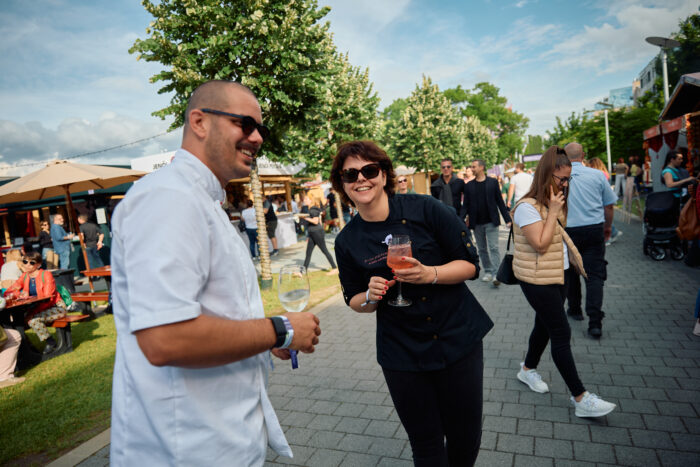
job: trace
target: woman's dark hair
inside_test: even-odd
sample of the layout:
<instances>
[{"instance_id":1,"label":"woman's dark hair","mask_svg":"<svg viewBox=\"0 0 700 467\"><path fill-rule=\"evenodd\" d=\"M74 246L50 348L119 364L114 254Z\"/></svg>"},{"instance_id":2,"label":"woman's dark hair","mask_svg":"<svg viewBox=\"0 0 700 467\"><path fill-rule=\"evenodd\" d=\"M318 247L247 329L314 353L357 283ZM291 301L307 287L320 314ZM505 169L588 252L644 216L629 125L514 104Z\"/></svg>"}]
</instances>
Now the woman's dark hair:
<instances>
[{"instance_id":1,"label":"woman's dark hair","mask_svg":"<svg viewBox=\"0 0 700 467\"><path fill-rule=\"evenodd\" d=\"M375 162L379 164L386 177L386 184L383 189L388 195L392 195L395 191L396 185L396 181L392 163L385 151L372 141L364 140L366 141L353 141L344 143L340 146L333 162L331 173L331 181L333 188L340 196L342 201L353 206L355 206L345 192L344 188L344 184L341 178L342 169L346 160L351 157L355 157L370 162Z\"/></svg>"},{"instance_id":2,"label":"woman's dark hair","mask_svg":"<svg viewBox=\"0 0 700 467\"><path fill-rule=\"evenodd\" d=\"M24 258L31 261L33 260L34 261L41 266L42 262L42 258L41 253L35 250L31 250L33 251L26 252L24 256Z\"/></svg>"},{"instance_id":3,"label":"woman's dark hair","mask_svg":"<svg viewBox=\"0 0 700 467\"><path fill-rule=\"evenodd\" d=\"M534 198L539 205L548 206L553 177L552 176L554 171L563 167L571 167L571 163L564 149L557 146L550 146L544 153L537 166L533 177L533 181L530 190L523 198ZM566 204L564 208L566 211Z\"/></svg>"}]
</instances>

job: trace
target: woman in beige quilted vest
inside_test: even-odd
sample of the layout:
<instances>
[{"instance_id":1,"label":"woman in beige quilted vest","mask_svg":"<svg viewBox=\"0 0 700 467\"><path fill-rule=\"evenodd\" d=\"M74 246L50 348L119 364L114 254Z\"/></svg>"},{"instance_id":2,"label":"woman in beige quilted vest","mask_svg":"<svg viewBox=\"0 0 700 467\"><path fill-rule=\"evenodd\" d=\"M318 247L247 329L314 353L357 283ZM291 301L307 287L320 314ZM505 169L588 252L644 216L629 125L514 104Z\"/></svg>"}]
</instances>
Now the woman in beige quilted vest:
<instances>
[{"instance_id":1,"label":"woman in beige quilted vest","mask_svg":"<svg viewBox=\"0 0 700 467\"><path fill-rule=\"evenodd\" d=\"M584 276L583 264L577 249L564 230L566 219L566 199L571 171L571 164L564 149L552 145L543 155L538 164L530 191L517 203L513 210L514 256L513 271L527 300L535 311L535 323L529 339L528 351L517 375L518 379L529 386L534 392L545 393L550 390L536 370L543 352L550 341L553 361L571 393L576 416L583 417L599 417L610 413L616 406L586 391L578 375L570 346L571 332L565 312L564 303L566 299L566 269L573 266Z\"/></svg>"}]
</instances>

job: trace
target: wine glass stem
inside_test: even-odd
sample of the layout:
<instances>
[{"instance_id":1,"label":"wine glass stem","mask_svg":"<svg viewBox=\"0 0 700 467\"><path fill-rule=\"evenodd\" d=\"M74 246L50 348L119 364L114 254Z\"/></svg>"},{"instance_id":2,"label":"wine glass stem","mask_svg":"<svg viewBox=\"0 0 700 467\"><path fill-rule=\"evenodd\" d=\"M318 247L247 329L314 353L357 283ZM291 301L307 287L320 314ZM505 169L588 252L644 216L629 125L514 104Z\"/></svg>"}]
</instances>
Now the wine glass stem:
<instances>
[{"instance_id":1,"label":"wine glass stem","mask_svg":"<svg viewBox=\"0 0 700 467\"><path fill-rule=\"evenodd\" d=\"M397 301L403 301L402 292L402 283L400 282L398 282L398 292Z\"/></svg>"}]
</instances>

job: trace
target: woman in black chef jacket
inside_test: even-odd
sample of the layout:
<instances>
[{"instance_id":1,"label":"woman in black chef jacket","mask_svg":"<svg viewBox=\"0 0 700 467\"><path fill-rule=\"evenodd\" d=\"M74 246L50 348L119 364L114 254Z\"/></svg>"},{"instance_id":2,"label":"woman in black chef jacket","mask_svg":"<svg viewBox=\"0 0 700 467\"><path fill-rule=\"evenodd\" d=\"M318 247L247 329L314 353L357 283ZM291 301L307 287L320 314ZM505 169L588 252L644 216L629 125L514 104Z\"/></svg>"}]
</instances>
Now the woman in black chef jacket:
<instances>
[{"instance_id":1,"label":"woman in black chef jacket","mask_svg":"<svg viewBox=\"0 0 700 467\"><path fill-rule=\"evenodd\" d=\"M413 452L414 464L418 466L473 465L480 447L483 394L483 356L482 339L494 325L463 281L478 277L478 256L464 225L452 211L433 197L413 194L394 196L395 178L391 161L384 151L371 141L356 141L342 144L335 158L331 173L333 187L345 201L356 207L358 213L339 234L334 245L345 302L356 312L377 314L377 356L399 417L408 434ZM389 235L405 234L410 236L413 258L406 259L414 266L392 272L386 264ZM397 294L395 285L397 280L403 283L403 296L413 302L409 307L392 307L387 302Z\"/></svg>"}]
</instances>

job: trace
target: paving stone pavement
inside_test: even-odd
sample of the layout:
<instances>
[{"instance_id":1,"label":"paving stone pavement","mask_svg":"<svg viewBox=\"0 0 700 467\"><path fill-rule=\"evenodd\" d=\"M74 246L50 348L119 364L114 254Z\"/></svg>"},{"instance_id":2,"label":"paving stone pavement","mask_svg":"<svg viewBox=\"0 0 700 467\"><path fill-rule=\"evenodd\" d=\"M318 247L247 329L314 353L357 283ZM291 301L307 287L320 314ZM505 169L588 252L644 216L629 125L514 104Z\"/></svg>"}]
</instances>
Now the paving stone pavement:
<instances>
[{"instance_id":1,"label":"paving stone pavement","mask_svg":"<svg viewBox=\"0 0 700 467\"><path fill-rule=\"evenodd\" d=\"M624 235L608 249L608 279L605 290L603 338L597 342L586 337L587 322L571 321L573 354L585 388L619 405L613 413L600 419L580 419L573 415L566 386L546 352L538 369L550 387L551 393L535 394L515 378L519 363L523 360L534 315L518 286L501 286L497 289L478 280L467 283L496 324L485 340L484 421L479 466L694 466L700 465L700 338L692 335L694 303L700 284L700 271L670 259L657 263L642 254L641 224L634 220L629 224L615 222ZM376 360L375 343L375 316L352 313L339 298L319 313L324 334L315 354L300 356L300 369L292 370L287 362L278 362L270 377L269 393L294 454L294 459L278 456L269 449L266 465L341 466L411 466L411 450L404 430L399 421ZM104 449L80 465L108 465ZM501 230L501 253L505 250L506 229ZM312 263L324 268L323 255ZM295 261L291 254L285 261Z\"/></svg>"}]
</instances>

